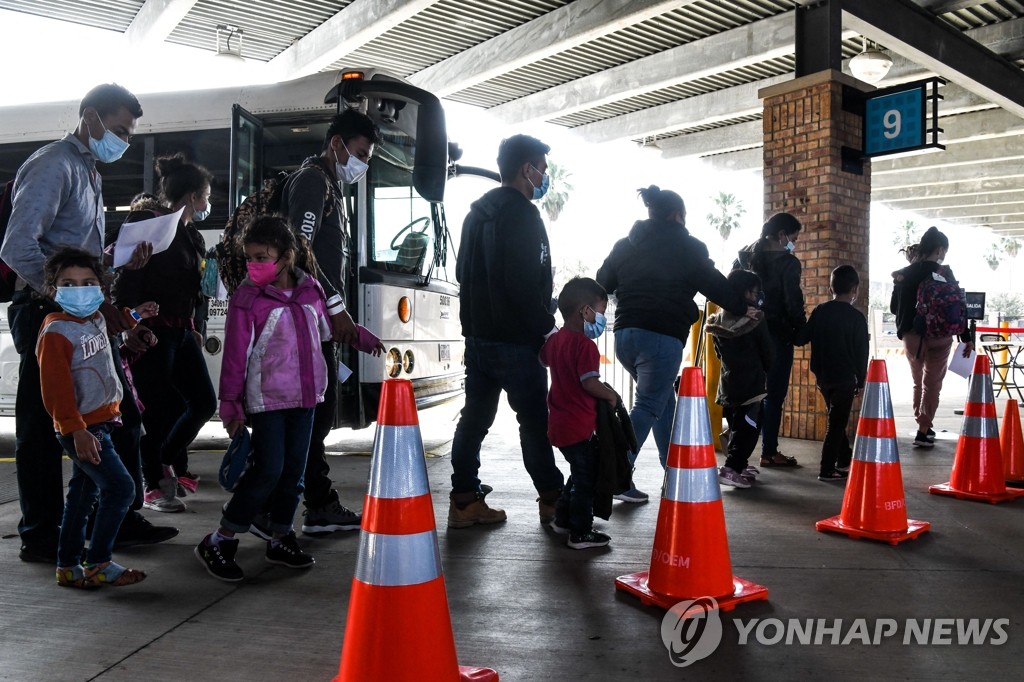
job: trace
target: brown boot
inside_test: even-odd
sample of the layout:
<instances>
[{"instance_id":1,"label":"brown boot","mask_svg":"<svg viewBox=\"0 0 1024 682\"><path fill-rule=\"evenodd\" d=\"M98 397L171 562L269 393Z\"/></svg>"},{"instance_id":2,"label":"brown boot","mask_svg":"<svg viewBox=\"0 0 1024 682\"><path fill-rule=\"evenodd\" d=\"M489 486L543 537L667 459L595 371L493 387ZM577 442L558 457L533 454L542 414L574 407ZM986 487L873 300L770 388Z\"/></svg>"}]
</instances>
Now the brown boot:
<instances>
[{"instance_id":1,"label":"brown boot","mask_svg":"<svg viewBox=\"0 0 1024 682\"><path fill-rule=\"evenodd\" d=\"M461 508L458 505L462 502L457 502L455 496L450 496L450 505L447 524L449 528L464 528L479 524L494 524L506 521L506 513L501 509L489 507L482 496L474 495L469 503Z\"/></svg>"},{"instance_id":2,"label":"brown boot","mask_svg":"<svg viewBox=\"0 0 1024 682\"><path fill-rule=\"evenodd\" d=\"M540 519L540 523L544 525L550 524L555 519L556 505L557 501L561 495L561 490L543 491L537 499Z\"/></svg>"}]
</instances>

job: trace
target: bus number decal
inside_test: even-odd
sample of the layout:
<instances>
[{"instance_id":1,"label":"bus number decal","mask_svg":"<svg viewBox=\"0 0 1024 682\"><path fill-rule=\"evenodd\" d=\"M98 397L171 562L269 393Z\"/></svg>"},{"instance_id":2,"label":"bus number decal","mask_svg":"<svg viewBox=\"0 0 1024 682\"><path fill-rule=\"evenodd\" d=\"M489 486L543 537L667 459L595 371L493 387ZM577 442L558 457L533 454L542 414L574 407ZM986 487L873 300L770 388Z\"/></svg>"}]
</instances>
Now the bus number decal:
<instances>
[{"instance_id":1,"label":"bus number decal","mask_svg":"<svg viewBox=\"0 0 1024 682\"><path fill-rule=\"evenodd\" d=\"M226 314L228 306L228 301L221 299L210 299L208 306L208 318L222 317L226 317Z\"/></svg>"},{"instance_id":2,"label":"bus number decal","mask_svg":"<svg viewBox=\"0 0 1024 682\"><path fill-rule=\"evenodd\" d=\"M451 300L450 296L444 295L439 296L440 302L440 319L445 320L450 319L451 313ZM442 360L447 359L443 356Z\"/></svg>"},{"instance_id":3,"label":"bus number decal","mask_svg":"<svg viewBox=\"0 0 1024 682\"><path fill-rule=\"evenodd\" d=\"M450 344L439 344L439 360L442 362L450 362Z\"/></svg>"}]
</instances>

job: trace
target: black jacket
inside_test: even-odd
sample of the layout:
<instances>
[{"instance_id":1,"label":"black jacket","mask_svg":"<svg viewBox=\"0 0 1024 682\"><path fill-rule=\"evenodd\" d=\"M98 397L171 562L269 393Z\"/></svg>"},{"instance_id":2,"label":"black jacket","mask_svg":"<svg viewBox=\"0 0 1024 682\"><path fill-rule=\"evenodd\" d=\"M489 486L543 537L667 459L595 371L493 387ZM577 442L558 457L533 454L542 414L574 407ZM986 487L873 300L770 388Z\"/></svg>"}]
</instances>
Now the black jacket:
<instances>
[{"instance_id":1,"label":"black jacket","mask_svg":"<svg viewBox=\"0 0 1024 682\"><path fill-rule=\"evenodd\" d=\"M345 297L349 253L347 223L341 187L334 178L333 171L321 156L313 156L306 159L300 168L287 178L281 196L280 212L287 217L294 232L308 239L316 262L316 276L328 299L336 294Z\"/></svg>"},{"instance_id":2,"label":"black jacket","mask_svg":"<svg viewBox=\"0 0 1024 682\"><path fill-rule=\"evenodd\" d=\"M716 355L722 360L716 403L724 406L738 407L749 403L753 399L766 393L766 375L772 361L772 343L763 318L755 320L723 312L710 315L705 330L711 334Z\"/></svg>"},{"instance_id":3,"label":"black jacket","mask_svg":"<svg viewBox=\"0 0 1024 682\"><path fill-rule=\"evenodd\" d=\"M817 385L826 388L855 384L857 388L864 388L869 350L869 340L866 318L849 303L833 300L819 305L814 309L806 326L797 333L795 345L811 344L810 370L815 374Z\"/></svg>"},{"instance_id":4,"label":"black jacket","mask_svg":"<svg viewBox=\"0 0 1024 682\"><path fill-rule=\"evenodd\" d=\"M902 339L905 333L914 331L914 321L917 314L916 310L918 291L920 284L934 273L942 269L946 271L945 275L948 280L957 281L951 270L948 266L940 265L933 261L919 261L911 264L894 274L894 286L889 310L896 316L896 333L898 338ZM959 336L959 340L966 343L971 341L970 329L966 327Z\"/></svg>"},{"instance_id":5,"label":"black jacket","mask_svg":"<svg viewBox=\"0 0 1024 682\"><path fill-rule=\"evenodd\" d=\"M742 297L735 293L725 277L715 268L705 245L693 236L679 223L649 219L636 222L627 237L617 242L597 273L597 280L616 300L614 328L639 328L687 341L691 325L698 319L698 310L693 298L698 291L733 314L742 315L747 307Z\"/></svg>"},{"instance_id":6,"label":"black jacket","mask_svg":"<svg viewBox=\"0 0 1024 682\"><path fill-rule=\"evenodd\" d=\"M760 277L765 300L764 307L768 328L773 337L787 343L791 342L795 335L806 323L803 294L800 286L801 266L799 259L787 251L755 251L756 242L739 252L735 266L752 271Z\"/></svg>"},{"instance_id":7,"label":"black jacket","mask_svg":"<svg viewBox=\"0 0 1024 682\"><path fill-rule=\"evenodd\" d=\"M545 335L555 327L555 321L550 309L553 287L549 241L539 210L519 191L510 187L499 187L488 192L473 203L463 225L456 272L460 287L460 315L463 336L528 345L539 350Z\"/></svg>"},{"instance_id":8,"label":"black jacket","mask_svg":"<svg viewBox=\"0 0 1024 682\"><path fill-rule=\"evenodd\" d=\"M593 509L594 515L606 520L611 516L613 495L626 491L632 486L632 466L629 461L628 453L637 451L636 439L628 412L620 399L614 409L604 400L598 400L596 433L598 441L599 457Z\"/></svg>"},{"instance_id":9,"label":"black jacket","mask_svg":"<svg viewBox=\"0 0 1024 682\"><path fill-rule=\"evenodd\" d=\"M192 318L197 305L202 299L200 283L201 277L200 267L206 251L203 237L193 223L185 224L179 221L174 238L167 250L154 254L143 268L137 270L119 269L112 290L113 303L120 307L133 307L147 301L155 301L160 307L159 314L165 319L176 318L180 320ZM168 214L169 210L163 207L131 211L120 227L107 233L108 243L116 241L123 225Z\"/></svg>"}]
</instances>

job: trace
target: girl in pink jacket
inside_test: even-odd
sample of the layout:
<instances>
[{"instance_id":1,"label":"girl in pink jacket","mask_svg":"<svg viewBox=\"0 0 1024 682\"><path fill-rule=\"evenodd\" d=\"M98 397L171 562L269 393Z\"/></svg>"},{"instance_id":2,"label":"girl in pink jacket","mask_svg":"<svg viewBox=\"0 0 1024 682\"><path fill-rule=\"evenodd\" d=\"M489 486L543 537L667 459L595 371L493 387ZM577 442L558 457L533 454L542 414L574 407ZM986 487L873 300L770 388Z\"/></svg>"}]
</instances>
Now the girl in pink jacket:
<instances>
[{"instance_id":1,"label":"girl in pink jacket","mask_svg":"<svg viewBox=\"0 0 1024 682\"><path fill-rule=\"evenodd\" d=\"M268 510L273 538L267 542L266 562L293 568L308 568L315 560L298 546L292 523L303 488L303 475L310 439L315 405L323 400L327 382L327 370L320 343L332 337L324 293L317 280L295 266L301 248L304 263L313 263L306 240L297 240L283 217L268 216L256 219L241 236L247 261L248 277L230 298L226 323L224 352L220 382L220 415L230 437L249 419L251 426L252 466L243 474L224 509L219 529L205 537L193 552L211 575L226 582L240 582L245 575L234 559L240 542L235 535L247 532L256 514Z\"/></svg>"}]
</instances>

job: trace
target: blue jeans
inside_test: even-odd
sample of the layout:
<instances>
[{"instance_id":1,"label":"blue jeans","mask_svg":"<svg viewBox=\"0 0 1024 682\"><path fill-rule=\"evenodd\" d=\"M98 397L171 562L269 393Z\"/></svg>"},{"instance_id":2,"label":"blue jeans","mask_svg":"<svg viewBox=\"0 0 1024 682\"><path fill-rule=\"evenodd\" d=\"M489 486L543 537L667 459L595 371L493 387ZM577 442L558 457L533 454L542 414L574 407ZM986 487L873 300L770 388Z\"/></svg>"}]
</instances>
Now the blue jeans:
<instances>
[{"instance_id":1,"label":"blue jeans","mask_svg":"<svg viewBox=\"0 0 1024 682\"><path fill-rule=\"evenodd\" d=\"M662 466L666 465L674 415L673 400L675 394L673 383L679 374L683 350L683 342L678 338L638 328L615 329L615 349L616 357L636 383L636 394L630 417L637 440L637 451L641 449L652 429ZM631 463L635 462L638 452L631 454Z\"/></svg>"},{"instance_id":2,"label":"blue jeans","mask_svg":"<svg viewBox=\"0 0 1024 682\"><path fill-rule=\"evenodd\" d=\"M566 527L567 522L572 535L581 535L590 531L593 523L593 503L595 492L598 464L597 439L593 437L589 440L559 448L570 467L570 475L556 504L555 521L560 527Z\"/></svg>"},{"instance_id":3,"label":"blue jeans","mask_svg":"<svg viewBox=\"0 0 1024 682\"><path fill-rule=\"evenodd\" d=\"M771 334L773 358L767 373L766 384L766 396L763 403L762 442L762 458L772 458L778 450L778 440L783 410L783 404L787 394L794 357L794 345Z\"/></svg>"},{"instance_id":4,"label":"blue jeans","mask_svg":"<svg viewBox=\"0 0 1024 682\"><path fill-rule=\"evenodd\" d=\"M466 390L465 405L455 432L452 447L452 494L480 493L479 469L481 444L495 418L501 391L506 391L508 401L517 416L524 465L538 492L551 494L562 490L564 479L554 460L554 454L547 435L548 418L547 403L547 371L540 363L536 351L529 346L467 337L465 354L466 374Z\"/></svg>"},{"instance_id":5,"label":"blue jeans","mask_svg":"<svg viewBox=\"0 0 1024 682\"><path fill-rule=\"evenodd\" d=\"M146 432L141 439L141 448L143 472L147 487L154 488L163 476L161 465L174 465L176 474L184 474L188 469L187 449L203 426L213 415L216 409L216 397L202 352L190 329L155 325L152 330L158 340L157 345L144 353L132 365L133 378L141 400L146 409L142 416Z\"/></svg>"},{"instance_id":6,"label":"blue jeans","mask_svg":"<svg viewBox=\"0 0 1024 682\"><path fill-rule=\"evenodd\" d=\"M313 424L314 408L291 408L248 415L252 428L252 467L243 474L233 495L225 506L220 524L223 528L239 533L247 532L254 517L263 511L270 513L270 531L284 534L291 531L296 510L303 491L303 477Z\"/></svg>"},{"instance_id":7,"label":"blue jeans","mask_svg":"<svg viewBox=\"0 0 1024 682\"><path fill-rule=\"evenodd\" d=\"M98 497L99 503L93 518L93 528L86 559L89 564L99 564L110 560L115 539L121 523L135 496L135 484L112 444L109 424L99 424L88 429L100 442L100 463L95 465L77 459L74 440L71 435L57 436L57 440L73 461L73 471L69 483L58 542L58 565L66 567L81 563L85 541L87 520Z\"/></svg>"}]
</instances>

